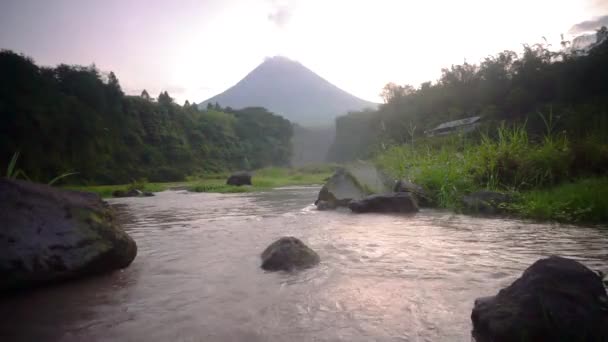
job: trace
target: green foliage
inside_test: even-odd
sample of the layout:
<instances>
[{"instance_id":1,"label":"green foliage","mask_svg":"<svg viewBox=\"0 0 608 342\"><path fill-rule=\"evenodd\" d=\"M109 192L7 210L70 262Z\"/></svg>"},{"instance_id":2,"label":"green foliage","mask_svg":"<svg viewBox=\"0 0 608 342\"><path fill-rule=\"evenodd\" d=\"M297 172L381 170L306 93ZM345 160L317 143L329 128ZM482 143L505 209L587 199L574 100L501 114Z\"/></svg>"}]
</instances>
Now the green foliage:
<instances>
[{"instance_id":1,"label":"green foliage","mask_svg":"<svg viewBox=\"0 0 608 342\"><path fill-rule=\"evenodd\" d=\"M137 180L134 180L130 183L129 183L127 187L127 191L135 190L139 190L142 191L145 189L148 182L147 179L143 178L141 178Z\"/></svg>"},{"instance_id":2,"label":"green foliage","mask_svg":"<svg viewBox=\"0 0 608 342\"><path fill-rule=\"evenodd\" d=\"M256 170L252 178L252 186L234 186L226 185L226 178L221 179L210 177L206 177L192 182L188 187L191 190L197 192L208 192L231 193L247 192L265 190L285 186L320 184L324 183L325 179L331 176L333 169L325 167L319 167L311 169L293 169L273 167Z\"/></svg>"},{"instance_id":3,"label":"green foliage","mask_svg":"<svg viewBox=\"0 0 608 342\"><path fill-rule=\"evenodd\" d=\"M87 186L77 185L72 185L64 186L65 189L80 191L91 192L95 193L102 197L107 198L112 197L112 194L117 190L125 191L125 192L129 190L131 184L127 184L125 185L91 185ZM138 188L138 190L152 192L158 192L166 190L175 187L181 187L185 186L185 183L178 182L180 183L146 183L142 188Z\"/></svg>"},{"instance_id":4,"label":"green foliage","mask_svg":"<svg viewBox=\"0 0 608 342\"><path fill-rule=\"evenodd\" d=\"M497 130L495 137L484 134L479 143L458 143L458 137L447 138L441 145L434 147L413 147L409 145L392 146L377 156L376 163L396 178L407 179L420 185L429 191L435 203L444 208L459 208L462 195L479 190L520 191L523 199L511 208L512 212L528 217L553 219L567 221L603 222L607 218L599 213L608 213L608 201L599 197L606 192L606 179L597 177L608 174L608 145L586 140L573 149L564 134L558 133L546 136L537 142L531 141L524 126L509 127L502 125ZM592 194L594 183L599 194ZM554 195L559 197L548 200Z\"/></svg>"},{"instance_id":5,"label":"green foliage","mask_svg":"<svg viewBox=\"0 0 608 342\"><path fill-rule=\"evenodd\" d=\"M78 174L78 172L67 172L69 173L64 173L55 177L46 184L51 185L53 185L62 179L63 179L70 176Z\"/></svg>"},{"instance_id":6,"label":"green foliage","mask_svg":"<svg viewBox=\"0 0 608 342\"><path fill-rule=\"evenodd\" d=\"M566 222L591 223L608 222L608 178L602 177L596 178L581 179L571 182L565 183L550 189L533 190L522 194L519 202L510 206L510 210L520 215L531 218L545 220L552 220Z\"/></svg>"},{"instance_id":7,"label":"green foliage","mask_svg":"<svg viewBox=\"0 0 608 342\"><path fill-rule=\"evenodd\" d=\"M55 68L38 67L30 58L7 51L0 51L0 122L0 160L9 160L14 151L22 151L19 165L35 182L53 178L61 170L77 170L78 174L69 179L75 183L88 184L109 184L126 183L134 179L146 178L153 182L182 180L189 174L218 172L246 168L259 168L272 165L280 166L287 165L290 159L292 130L290 122L261 108L247 108L236 111L216 105L205 111L200 111L196 105L178 106L166 91L161 92L156 103L145 90L141 96L125 96L114 73L102 74L94 67L60 65ZM14 177L18 170L10 161L6 166Z\"/></svg>"},{"instance_id":8,"label":"green foliage","mask_svg":"<svg viewBox=\"0 0 608 342\"><path fill-rule=\"evenodd\" d=\"M19 152L15 152L12 157L8 164L7 168L6 175L5 177L11 179L16 179L19 175L23 173L21 170L15 168L19 157Z\"/></svg>"},{"instance_id":9,"label":"green foliage","mask_svg":"<svg viewBox=\"0 0 608 342\"><path fill-rule=\"evenodd\" d=\"M336 119L336 138L330 150L329 160L342 162L368 157L395 144L420 143L424 132L444 122L475 116L481 116L487 127L494 128L505 122L522 124L527 121L526 130L531 139L535 140L544 135L551 137L558 132L562 132L572 141L593 135L608 141L608 85L605 81L608 77L608 39L584 55L551 52L546 44L525 45L521 55L511 51L504 51L487 58L478 65L466 63L442 69L440 80L432 84L428 82L417 88L407 85L388 84L382 92L385 103L376 111L350 113ZM536 115L540 110L544 115Z\"/></svg>"}]
</instances>

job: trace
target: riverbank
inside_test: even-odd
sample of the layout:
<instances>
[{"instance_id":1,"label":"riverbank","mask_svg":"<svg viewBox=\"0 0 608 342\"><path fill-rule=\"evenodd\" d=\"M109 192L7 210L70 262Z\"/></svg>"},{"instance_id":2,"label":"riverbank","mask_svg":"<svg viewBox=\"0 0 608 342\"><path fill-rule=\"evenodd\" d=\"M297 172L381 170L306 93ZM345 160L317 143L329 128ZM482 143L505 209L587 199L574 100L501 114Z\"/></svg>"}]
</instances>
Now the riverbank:
<instances>
[{"instance_id":1,"label":"riverbank","mask_svg":"<svg viewBox=\"0 0 608 342\"><path fill-rule=\"evenodd\" d=\"M173 189L182 189L197 192L232 193L239 193L261 191L279 187L305 185L323 184L327 178L331 176L335 167L334 165L317 165L298 168L266 168L254 171L252 179L253 186L232 186L225 183L230 173L223 173L199 175L191 177L184 181L180 182L155 182L151 183L143 181L135 182L130 184L110 185L72 186L64 186L69 189L96 193L102 197L107 198L112 197L113 192L119 190L125 191L134 188L142 191L157 192Z\"/></svg>"},{"instance_id":2,"label":"riverbank","mask_svg":"<svg viewBox=\"0 0 608 342\"><path fill-rule=\"evenodd\" d=\"M480 190L497 191L512 194L515 200L503 208L505 213L523 218L564 222L600 224L608 222L608 178L605 173L608 163L608 144L595 137L588 137L585 141L571 142L564 136L555 134L532 140L523 127L500 127L495 136L482 135L478 140L459 136L436 138L414 146L409 144L391 147L380 153L375 160L381 169L395 178L409 180L420 185L429 191L436 206L459 211L463 209L462 196Z\"/></svg>"}]
</instances>

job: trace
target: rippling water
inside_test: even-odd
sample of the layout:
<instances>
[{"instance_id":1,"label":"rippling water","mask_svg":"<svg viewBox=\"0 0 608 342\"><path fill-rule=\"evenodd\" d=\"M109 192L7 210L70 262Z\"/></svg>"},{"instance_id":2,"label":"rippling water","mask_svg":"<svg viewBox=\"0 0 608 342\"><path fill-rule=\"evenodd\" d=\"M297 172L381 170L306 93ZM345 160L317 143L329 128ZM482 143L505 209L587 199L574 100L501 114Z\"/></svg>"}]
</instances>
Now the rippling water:
<instances>
[{"instance_id":1,"label":"rippling water","mask_svg":"<svg viewBox=\"0 0 608 342\"><path fill-rule=\"evenodd\" d=\"M593 268L606 269L608 230L524 222L515 220L476 218L431 210L411 216L399 215L352 214L346 211L318 212L311 205L319 188L285 188L267 192L241 195L201 194L167 191L150 198L132 198L111 200L118 210L127 230L138 243L139 255L128 269L103 276L39 290L0 302L0 341L349 341L470 341L470 314L475 297L494 294L519 276L524 269L539 257L557 254L574 258ZM322 262L319 266L299 273L266 273L259 268L261 250L284 234L299 237L320 254Z\"/></svg>"}]
</instances>

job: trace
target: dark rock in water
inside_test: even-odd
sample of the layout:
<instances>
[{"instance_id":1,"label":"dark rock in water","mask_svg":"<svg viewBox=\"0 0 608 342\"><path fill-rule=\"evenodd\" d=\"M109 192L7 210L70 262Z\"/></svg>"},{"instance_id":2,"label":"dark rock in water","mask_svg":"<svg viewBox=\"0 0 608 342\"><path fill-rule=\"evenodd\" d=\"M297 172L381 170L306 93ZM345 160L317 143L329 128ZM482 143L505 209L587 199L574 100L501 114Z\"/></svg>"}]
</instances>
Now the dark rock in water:
<instances>
[{"instance_id":1,"label":"dark rock in water","mask_svg":"<svg viewBox=\"0 0 608 342\"><path fill-rule=\"evenodd\" d=\"M156 195L152 192L150 192L146 191L145 193L144 191L142 195L145 197L152 197Z\"/></svg>"},{"instance_id":2,"label":"dark rock in water","mask_svg":"<svg viewBox=\"0 0 608 342\"><path fill-rule=\"evenodd\" d=\"M112 197L118 198L127 197L127 192L124 190L116 190L112 192Z\"/></svg>"},{"instance_id":3,"label":"dark rock in water","mask_svg":"<svg viewBox=\"0 0 608 342\"><path fill-rule=\"evenodd\" d=\"M430 196L426 190L420 186L411 182L404 180L396 180L393 190L395 192L407 192L412 193L415 197L418 204L422 207L428 207L432 206L432 201Z\"/></svg>"},{"instance_id":4,"label":"dark rock in water","mask_svg":"<svg viewBox=\"0 0 608 342\"><path fill-rule=\"evenodd\" d=\"M477 299L471 317L473 324L473 334L478 342L532 341L536 342L549 341L608 341L608 298L600 277L582 264L570 259L555 256L539 260L529 267L522 276L495 296Z\"/></svg>"},{"instance_id":5,"label":"dark rock in water","mask_svg":"<svg viewBox=\"0 0 608 342\"><path fill-rule=\"evenodd\" d=\"M415 199L411 193L403 192L399 192L399 193L372 195L357 201L353 201L349 204L349 208L354 212L358 213L373 212L384 212L407 213L413 213L419 210Z\"/></svg>"},{"instance_id":6,"label":"dark rock in water","mask_svg":"<svg viewBox=\"0 0 608 342\"><path fill-rule=\"evenodd\" d=\"M320 200L322 201L317 201L315 204L317 208L317 210L322 210L320 211L327 210L336 209L336 206L332 203L326 201Z\"/></svg>"},{"instance_id":7,"label":"dark rock in water","mask_svg":"<svg viewBox=\"0 0 608 342\"><path fill-rule=\"evenodd\" d=\"M20 289L48 283L127 267L136 256L137 247L133 239L122 230L115 218L112 209L95 194L82 192L62 190L48 186L21 181L0 179L0 291Z\"/></svg>"},{"instance_id":8,"label":"dark rock in water","mask_svg":"<svg viewBox=\"0 0 608 342\"><path fill-rule=\"evenodd\" d=\"M262 268L266 270L273 271L283 270L287 271L297 269L312 267L320 262L320 258L317 253L307 246L301 241L294 237L282 237L266 248L261 255L262 261Z\"/></svg>"},{"instance_id":9,"label":"dark rock in water","mask_svg":"<svg viewBox=\"0 0 608 342\"><path fill-rule=\"evenodd\" d=\"M131 189L127 191L123 190L115 190L112 194L113 197L119 198L128 197L132 197L149 196L145 194L152 194L148 192L144 193L142 191L135 189ZM152 195L154 194L150 195L150 196L154 196Z\"/></svg>"},{"instance_id":10,"label":"dark rock in water","mask_svg":"<svg viewBox=\"0 0 608 342\"><path fill-rule=\"evenodd\" d=\"M514 199L511 195L498 192L488 191L478 191L463 197L462 202L464 211L470 213L489 214L487 215L498 214L505 211L504 205L514 202Z\"/></svg>"},{"instance_id":11,"label":"dark rock in water","mask_svg":"<svg viewBox=\"0 0 608 342\"><path fill-rule=\"evenodd\" d=\"M143 195L143 192L137 189L132 189L128 191L127 190L126 196L129 197L138 197Z\"/></svg>"},{"instance_id":12,"label":"dark rock in water","mask_svg":"<svg viewBox=\"0 0 608 342\"><path fill-rule=\"evenodd\" d=\"M232 174L228 179L226 183L228 185L238 186L247 185L252 185L252 181L251 180L252 176L250 173L246 172L238 172L233 174Z\"/></svg>"}]
</instances>

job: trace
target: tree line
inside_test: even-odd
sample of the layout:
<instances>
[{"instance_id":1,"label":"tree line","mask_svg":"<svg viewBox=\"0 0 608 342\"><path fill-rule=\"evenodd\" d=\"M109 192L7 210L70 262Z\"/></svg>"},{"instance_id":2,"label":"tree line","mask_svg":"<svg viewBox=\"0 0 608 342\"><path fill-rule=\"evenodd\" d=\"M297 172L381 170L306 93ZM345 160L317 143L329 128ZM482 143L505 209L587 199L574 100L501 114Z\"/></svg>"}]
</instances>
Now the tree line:
<instances>
[{"instance_id":1,"label":"tree line","mask_svg":"<svg viewBox=\"0 0 608 342\"><path fill-rule=\"evenodd\" d=\"M390 145L409 143L440 123L480 115L487 126L494 126L502 122L524 124L532 135L547 129L547 118L552 117L551 130L561 130L573 139L594 135L600 138L608 136L608 30L603 26L596 34L598 42L587 51L574 51L568 48L569 42L563 41L561 51L554 53L547 44L524 45L523 52L505 51L486 58L478 64L465 63L442 69L442 75L438 81L422 83L418 88L393 84L386 85L381 94L385 102L378 110L351 113L336 119L336 138L327 158L333 161L343 161L368 157Z\"/></svg>"},{"instance_id":2,"label":"tree line","mask_svg":"<svg viewBox=\"0 0 608 342\"><path fill-rule=\"evenodd\" d=\"M60 65L56 67L37 66L31 58L3 49L0 55L0 162L6 164L16 152L20 153L19 166L32 180L45 181L60 173L71 171L79 173L69 181L80 183L115 184L146 178L151 181L175 181L194 174L288 164L291 153L292 126L289 121L262 108L248 108L236 110L215 105L202 110L195 104L178 105L165 90L155 100L144 90L140 96L125 96L114 72L102 73L94 66Z\"/></svg>"}]
</instances>

